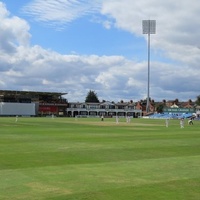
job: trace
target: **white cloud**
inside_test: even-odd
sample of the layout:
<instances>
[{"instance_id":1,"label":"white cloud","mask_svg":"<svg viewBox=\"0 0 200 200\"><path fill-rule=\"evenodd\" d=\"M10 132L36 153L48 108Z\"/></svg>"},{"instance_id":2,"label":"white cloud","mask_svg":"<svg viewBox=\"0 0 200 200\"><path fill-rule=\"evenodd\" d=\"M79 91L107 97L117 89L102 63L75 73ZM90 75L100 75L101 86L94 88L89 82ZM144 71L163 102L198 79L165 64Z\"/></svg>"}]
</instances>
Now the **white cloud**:
<instances>
[{"instance_id":1,"label":"white cloud","mask_svg":"<svg viewBox=\"0 0 200 200\"><path fill-rule=\"evenodd\" d=\"M9 13L6 9L4 4L1 1L0 3L0 17L1 21L0 32L1 41L0 39L0 47L3 52L4 53L10 52L14 53L16 50L17 46L18 46L22 45L25 46L29 45L30 35L28 31L29 31L29 27L28 23L24 20L19 18L20 17L13 16L15 17L10 17Z\"/></svg>"},{"instance_id":2,"label":"white cloud","mask_svg":"<svg viewBox=\"0 0 200 200\"><path fill-rule=\"evenodd\" d=\"M195 50L196 51L196 55L200 53L200 51L196 48L200 46L199 41L200 25L200 21L198 20L200 16L199 9L200 11L200 5L198 0L193 0L192 2L187 0L182 0L181 3L178 1L169 0L164 2L163 1L153 0L145 1L147 0L142 0L135 2L131 0L116 1L110 0L105 0L102 9L101 13L108 16L110 18L115 20L115 27L131 32L142 37L142 20L149 19L155 19L157 24L156 29L156 35L152 35L151 39L151 43L152 47L164 50L166 54L170 58L181 61L180 57L187 56ZM143 35L146 39L146 35Z\"/></svg>"},{"instance_id":3,"label":"white cloud","mask_svg":"<svg viewBox=\"0 0 200 200\"><path fill-rule=\"evenodd\" d=\"M31 35L29 32L30 27L26 21L16 16L11 16L2 3L0 3L0 16L1 20L0 35L0 74L1 78L0 85L1 89L68 92L67 98L71 101L84 101L87 94L88 90L95 90L100 99L115 101L124 100L137 100L145 98L147 90L147 62L137 62L118 55L109 56L87 55L62 55L54 51L47 50L38 45L33 47L29 45ZM112 20L108 27L109 29L115 21L114 26L142 37L146 37L141 33L141 27L142 19L147 19L150 17L157 20L157 34L152 37L152 47L155 52L161 53L176 62L151 61L151 79L150 96L156 100L180 98L184 100L193 99L199 94L199 77L200 71L199 64L200 59L199 55L200 51L199 46L198 36L200 32L198 19L200 14L197 12L200 6L197 0L193 0L193 4L188 5L187 0L183 0L181 4L171 1L162 2L154 0L142 0L135 2L131 0L115 1L105 0L102 9L101 13L107 16L106 22ZM24 8L27 13L44 22L49 20L53 22L67 23L91 12L95 12L99 9L100 1L61 1L50 0L46 1L35 0Z\"/></svg>"},{"instance_id":4,"label":"white cloud","mask_svg":"<svg viewBox=\"0 0 200 200\"><path fill-rule=\"evenodd\" d=\"M68 24L69 23L83 16L88 14L93 13L99 10L101 5L101 0L91 0L93 1L87 0L45 0L47 1L41 0L33 0L32 2L23 7L23 12L35 18L36 21L47 22L52 25L54 26L59 25L59 26Z\"/></svg>"}]
</instances>

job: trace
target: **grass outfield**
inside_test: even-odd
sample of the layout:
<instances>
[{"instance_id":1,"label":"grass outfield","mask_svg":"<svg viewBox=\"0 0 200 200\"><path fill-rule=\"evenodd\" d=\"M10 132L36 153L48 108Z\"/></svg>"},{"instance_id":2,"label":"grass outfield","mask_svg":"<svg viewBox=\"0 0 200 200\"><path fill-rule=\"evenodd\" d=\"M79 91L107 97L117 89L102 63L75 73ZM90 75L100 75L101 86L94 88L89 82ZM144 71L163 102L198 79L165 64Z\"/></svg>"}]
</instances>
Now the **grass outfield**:
<instances>
[{"instance_id":1,"label":"grass outfield","mask_svg":"<svg viewBox=\"0 0 200 200\"><path fill-rule=\"evenodd\" d=\"M189 126L185 121L185 128L181 129L178 120L170 120L168 128L165 128L165 120L137 119L132 119L131 123L126 123L124 118L120 120L119 124L115 124L115 119L106 119L102 122L99 118L95 119L86 118L82 119L66 118L18 118L17 123L14 118L1 118L0 121L0 200L133 200L200 200L200 121L195 121L193 126Z\"/></svg>"}]
</instances>

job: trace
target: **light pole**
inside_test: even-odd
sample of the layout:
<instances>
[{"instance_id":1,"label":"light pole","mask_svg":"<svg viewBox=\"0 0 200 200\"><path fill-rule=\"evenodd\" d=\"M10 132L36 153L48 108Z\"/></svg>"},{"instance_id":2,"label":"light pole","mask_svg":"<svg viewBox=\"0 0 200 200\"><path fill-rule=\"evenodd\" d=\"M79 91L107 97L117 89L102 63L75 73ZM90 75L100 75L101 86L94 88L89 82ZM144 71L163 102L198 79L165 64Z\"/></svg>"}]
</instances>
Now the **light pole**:
<instances>
[{"instance_id":1,"label":"light pole","mask_svg":"<svg viewBox=\"0 0 200 200\"><path fill-rule=\"evenodd\" d=\"M147 98L146 111L148 114L149 110L149 95L150 91L149 93L150 87L150 34L155 34L156 32L156 20L142 20L143 32L143 34L148 34L148 77L147 92Z\"/></svg>"}]
</instances>

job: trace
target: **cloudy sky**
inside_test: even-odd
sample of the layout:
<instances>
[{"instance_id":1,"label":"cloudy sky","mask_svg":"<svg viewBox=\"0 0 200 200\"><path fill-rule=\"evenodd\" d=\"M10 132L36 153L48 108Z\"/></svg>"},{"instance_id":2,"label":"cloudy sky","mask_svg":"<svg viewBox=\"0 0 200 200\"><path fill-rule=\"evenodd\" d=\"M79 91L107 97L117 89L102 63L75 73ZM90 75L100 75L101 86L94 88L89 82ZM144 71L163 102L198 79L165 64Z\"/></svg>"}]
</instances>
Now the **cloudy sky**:
<instances>
[{"instance_id":1,"label":"cloudy sky","mask_svg":"<svg viewBox=\"0 0 200 200\"><path fill-rule=\"evenodd\" d=\"M190 99L195 100L200 93L200 19L200 5L199 0L170 0L166 1L154 0L142 0L138 1L128 0L20 0L16 1L10 0L0 1L0 90L21 90L55 92L64 92L68 93L65 97L70 101L84 101L89 89L97 93L99 100L118 101L136 101L147 98L148 57L147 50L148 36L142 33L142 20L156 20L156 34L151 34L150 91L150 97L156 101L179 99L185 101Z\"/></svg>"}]
</instances>

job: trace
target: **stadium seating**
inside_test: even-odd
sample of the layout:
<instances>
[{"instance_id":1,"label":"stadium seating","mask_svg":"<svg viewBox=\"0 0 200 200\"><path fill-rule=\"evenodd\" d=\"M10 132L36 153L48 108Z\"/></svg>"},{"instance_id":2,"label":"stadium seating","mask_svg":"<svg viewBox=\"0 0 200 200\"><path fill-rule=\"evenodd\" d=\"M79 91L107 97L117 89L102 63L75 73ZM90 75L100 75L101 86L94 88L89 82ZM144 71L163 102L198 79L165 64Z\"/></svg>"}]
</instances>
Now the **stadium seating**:
<instances>
[{"instance_id":1,"label":"stadium seating","mask_svg":"<svg viewBox=\"0 0 200 200\"><path fill-rule=\"evenodd\" d=\"M156 113L154 114L149 116L149 118L154 119L167 119L165 118L174 119L186 118L190 118L192 117L192 113Z\"/></svg>"}]
</instances>

